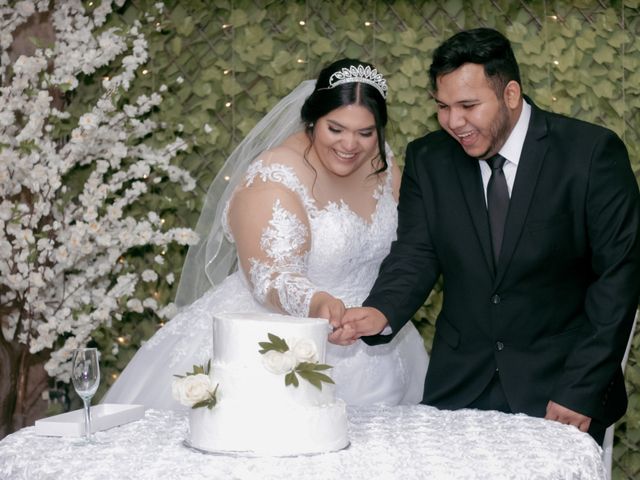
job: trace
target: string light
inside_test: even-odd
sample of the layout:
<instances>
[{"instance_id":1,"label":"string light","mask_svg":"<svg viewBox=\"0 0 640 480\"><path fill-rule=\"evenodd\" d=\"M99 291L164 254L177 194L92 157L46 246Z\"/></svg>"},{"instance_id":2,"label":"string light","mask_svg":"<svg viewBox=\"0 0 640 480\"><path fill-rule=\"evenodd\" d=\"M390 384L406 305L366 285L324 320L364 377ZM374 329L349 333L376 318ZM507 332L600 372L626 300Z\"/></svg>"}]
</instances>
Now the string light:
<instances>
[{"instance_id":1,"label":"string light","mask_svg":"<svg viewBox=\"0 0 640 480\"><path fill-rule=\"evenodd\" d=\"M299 58L296 60L298 64L302 64L307 62L303 59Z\"/></svg>"},{"instance_id":2,"label":"string light","mask_svg":"<svg viewBox=\"0 0 640 480\"><path fill-rule=\"evenodd\" d=\"M222 27L222 29L227 29L232 27L232 25L230 24L223 24Z\"/></svg>"},{"instance_id":3,"label":"string light","mask_svg":"<svg viewBox=\"0 0 640 480\"><path fill-rule=\"evenodd\" d=\"M553 61L554 65L558 66L560 63L558 60L555 60Z\"/></svg>"},{"instance_id":4,"label":"string light","mask_svg":"<svg viewBox=\"0 0 640 480\"><path fill-rule=\"evenodd\" d=\"M364 24L366 27L370 27L372 24L373 23L369 21L365 21Z\"/></svg>"},{"instance_id":5,"label":"string light","mask_svg":"<svg viewBox=\"0 0 640 480\"><path fill-rule=\"evenodd\" d=\"M230 69L225 69L223 72L224 75L228 75L231 71Z\"/></svg>"},{"instance_id":6,"label":"string light","mask_svg":"<svg viewBox=\"0 0 640 480\"><path fill-rule=\"evenodd\" d=\"M307 23L303 20L300 20L299 23L300 26L305 26L306 24Z\"/></svg>"},{"instance_id":7,"label":"string light","mask_svg":"<svg viewBox=\"0 0 640 480\"><path fill-rule=\"evenodd\" d=\"M117 337L117 342L121 345L125 345L127 341L125 337L121 336Z\"/></svg>"},{"instance_id":8,"label":"string light","mask_svg":"<svg viewBox=\"0 0 640 480\"><path fill-rule=\"evenodd\" d=\"M165 219L163 218L161 218L160 221L161 224L164 224L165 223Z\"/></svg>"},{"instance_id":9,"label":"string light","mask_svg":"<svg viewBox=\"0 0 640 480\"><path fill-rule=\"evenodd\" d=\"M235 109L234 105L236 93L235 90L232 90L231 97L231 101L226 102L225 107L230 108L231 126L232 124L231 135L231 143L235 145L236 133ZM231 59L232 81L236 85L236 78L235 74L236 60L235 45L236 35L235 29L231 29ZM235 0L231 0L231 11L235 10Z\"/></svg>"},{"instance_id":10,"label":"string light","mask_svg":"<svg viewBox=\"0 0 640 480\"><path fill-rule=\"evenodd\" d=\"M150 72L146 69L144 69L143 71L142 69L142 74L145 75L146 75Z\"/></svg>"},{"instance_id":11,"label":"string light","mask_svg":"<svg viewBox=\"0 0 640 480\"><path fill-rule=\"evenodd\" d=\"M230 176L226 175L225 174L224 179L225 181L229 181L230 180Z\"/></svg>"},{"instance_id":12,"label":"string light","mask_svg":"<svg viewBox=\"0 0 640 480\"><path fill-rule=\"evenodd\" d=\"M156 291L153 293L153 297L156 299L159 299L160 295L158 291Z\"/></svg>"},{"instance_id":13,"label":"string light","mask_svg":"<svg viewBox=\"0 0 640 480\"><path fill-rule=\"evenodd\" d=\"M116 380L117 379L119 375L116 373L112 373L111 376L112 380Z\"/></svg>"}]
</instances>

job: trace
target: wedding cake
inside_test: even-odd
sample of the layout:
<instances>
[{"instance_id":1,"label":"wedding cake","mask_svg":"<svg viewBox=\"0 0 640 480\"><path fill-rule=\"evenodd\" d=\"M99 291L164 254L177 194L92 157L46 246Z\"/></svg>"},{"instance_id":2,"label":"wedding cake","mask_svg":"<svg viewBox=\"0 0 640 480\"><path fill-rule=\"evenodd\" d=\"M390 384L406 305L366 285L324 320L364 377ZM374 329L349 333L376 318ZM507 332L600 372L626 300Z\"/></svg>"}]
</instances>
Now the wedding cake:
<instances>
[{"instance_id":1,"label":"wedding cake","mask_svg":"<svg viewBox=\"0 0 640 480\"><path fill-rule=\"evenodd\" d=\"M328 374L331 368L324 363L329 324L325 319L302 318L273 314L239 313L213 316L213 360L207 372L209 383L207 399L190 410L189 420L190 432L189 444L198 449L217 452L246 452L258 455L284 456L327 452L342 449L348 445L346 412L344 401L335 398L333 382Z\"/></svg>"}]
</instances>

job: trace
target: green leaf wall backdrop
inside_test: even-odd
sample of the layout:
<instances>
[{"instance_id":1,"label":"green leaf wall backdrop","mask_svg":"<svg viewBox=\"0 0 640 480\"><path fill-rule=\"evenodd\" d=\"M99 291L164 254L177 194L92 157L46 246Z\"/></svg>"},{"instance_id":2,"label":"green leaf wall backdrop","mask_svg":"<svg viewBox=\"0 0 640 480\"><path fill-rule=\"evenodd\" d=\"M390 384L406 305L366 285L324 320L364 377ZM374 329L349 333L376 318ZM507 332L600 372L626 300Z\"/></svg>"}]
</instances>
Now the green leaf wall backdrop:
<instances>
[{"instance_id":1,"label":"green leaf wall backdrop","mask_svg":"<svg viewBox=\"0 0 640 480\"><path fill-rule=\"evenodd\" d=\"M610 127L626 141L636 175L640 175L640 1L469 1L345 0L337 2L318 0L298 1L237 0L233 1L167 0L164 14L151 18L154 0L131 0L111 18L105 28L127 24L146 16L150 61L140 72L130 93L132 97L167 84L171 93L155 113L155 118L171 127L148 140L159 145L170 140L171 131L182 133L191 146L177 161L198 179L196 193L170 188L149 193L147 203L162 214L167 226L195 226L204 192L229 153L271 106L303 80L314 77L322 66L345 55L375 63L388 79L390 124L387 138L402 165L404 149L408 141L438 128L433 101L429 98L427 72L433 49L443 40L460 29L487 26L503 31L511 40L521 66L524 90L540 107ZM626 374L631 399L628 413L617 426L614 454L614 478L636 478L640 471L640 333L635 336ZM95 332L94 338L103 352L103 367L110 384L144 340L160 326L152 314L134 314L108 328ZM437 288L414 318L429 349L441 297ZM78 114L94 95L100 78L87 78L70 103L70 109ZM175 247L164 253L166 274L179 274L185 251ZM152 292L161 304L172 301L175 287L162 282ZM142 270L150 252L133 252L131 261L138 261Z\"/></svg>"}]
</instances>

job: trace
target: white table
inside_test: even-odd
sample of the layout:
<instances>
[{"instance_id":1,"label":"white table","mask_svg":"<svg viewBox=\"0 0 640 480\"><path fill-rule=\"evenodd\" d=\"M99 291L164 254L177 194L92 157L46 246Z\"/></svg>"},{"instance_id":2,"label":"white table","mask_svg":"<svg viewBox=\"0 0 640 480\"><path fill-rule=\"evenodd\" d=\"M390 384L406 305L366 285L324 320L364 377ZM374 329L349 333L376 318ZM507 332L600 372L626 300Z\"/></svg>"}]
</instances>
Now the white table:
<instances>
[{"instance_id":1,"label":"white table","mask_svg":"<svg viewBox=\"0 0 640 480\"><path fill-rule=\"evenodd\" d=\"M587 435L573 427L526 416L472 410L446 411L419 405L395 407L352 407L348 408L350 447L339 452L309 456L281 458L252 458L204 454L185 447L183 443L188 431L187 416L182 412L148 410L142 420L95 434L102 444L83 446L73 445L74 439L36 436L33 427L27 427L0 441L0 478L37 480L78 478L83 480L102 479L318 479L326 480L429 479L598 479L606 478L600 447Z\"/></svg>"}]
</instances>

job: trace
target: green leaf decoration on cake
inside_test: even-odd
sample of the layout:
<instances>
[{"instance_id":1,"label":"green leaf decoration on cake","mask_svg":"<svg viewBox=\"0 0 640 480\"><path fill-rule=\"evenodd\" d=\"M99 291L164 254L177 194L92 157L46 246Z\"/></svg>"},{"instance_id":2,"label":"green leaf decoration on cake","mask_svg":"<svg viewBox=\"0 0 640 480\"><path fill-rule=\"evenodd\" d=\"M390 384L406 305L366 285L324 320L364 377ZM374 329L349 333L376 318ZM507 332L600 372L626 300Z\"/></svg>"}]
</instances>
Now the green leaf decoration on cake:
<instances>
[{"instance_id":1,"label":"green leaf decoration on cake","mask_svg":"<svg viewBox=\"0 0 640 480\"><path fill-rule=\"evenodd\" d=\"M298 375L306 380L319 389L322 390L322 382L334 384L334 381L327 375L319 372L332 368L328 365L324 364L318 364L303 362L296 367L295 371Z\"/></svg>"},{"instance_id":2,"label":"green leaf decoration on cake","mask_svg":"<svg viewBox=\"0 0 640 480\"><path fill-rule=\"evenodd\" d=\"M285 386L293 385L294 387L298 387L299 383L298 379L294 371L291 371L285 375Z\"/></svg>"},{"instance_id":3,"label":"green leaf decoration on cake","mask_svg":"<svg viewBox=\"0 0 640 480\"><path fill-rule=\"evenodd\" d=\"M183 378L186 376L192 375L203 374L208 375L210 371L211 361L211 359L209 359L206 365L193 365L192 369L194 369L190 372L188 372L184 375L181 375L175 374L172 376L179 378Z\"/></svg>"},{"instance_id":4,"label":"green leaf decoration on cake","mask_svg":"<svg viewBox=\"0 0 640 480\"><path fill-rule=\"evenodd\" d=\"M263 348L258 353L264 354L271 350L282 353L290 350L285 340L273 334L268 333L268 337L271 342L259 342L259 346Z\"/></svg>"},{"instance_id":5,"label":"green leaf decoration on cake","mask_svg":"<svg viewBox=\"0 0 640 480\"><path fill-rule=\"evenodd\" d=\"M312 385L321 390L323 383L335 384L333 380L327 375L320 372L333 368L329 365L319 363L315 360L317 356L317 349L314 343L306 339L298 340L291 349L285 340L271 333L268 333L269 342L259 342L260 349L259 353L263 355L263 364L267 370L274 374L284 374L285 386L299 387L299 377L307 381Z\"/></svg>"},{"instance_id":6,"label":"green leaf decoration on cake","mask_svg":"<svg viewBox=\"0 0 640 480\"><path fill-rule=\"evenodd\" d=\"M219 384L217 384L212 393L211 391L209 397L194 404L191 408L194 409L204 407L206 407L211 410L217 403L217 396L216 396Z\"/></svg>"}]
</instances>

